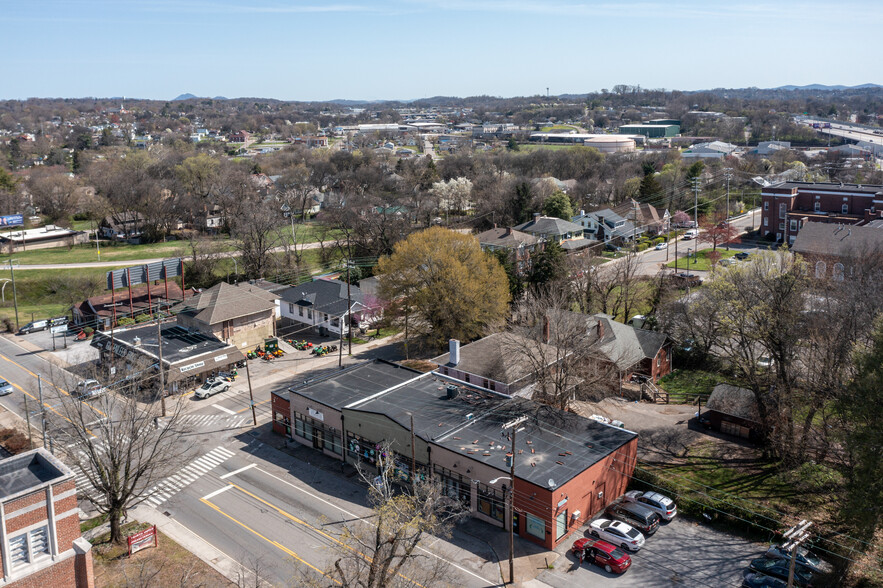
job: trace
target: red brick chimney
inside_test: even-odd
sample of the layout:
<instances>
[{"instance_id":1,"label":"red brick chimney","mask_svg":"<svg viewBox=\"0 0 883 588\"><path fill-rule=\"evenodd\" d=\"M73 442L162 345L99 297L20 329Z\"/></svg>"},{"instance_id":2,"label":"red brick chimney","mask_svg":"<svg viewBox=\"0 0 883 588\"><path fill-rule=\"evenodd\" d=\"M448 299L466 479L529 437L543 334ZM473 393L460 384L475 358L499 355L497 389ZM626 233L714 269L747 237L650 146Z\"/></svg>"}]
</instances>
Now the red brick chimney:
<instances>
[{"instance_id":1,"label":"red brick chimney","mask_svg":"<svg viewBox=\"0 0 883 588\"><path fill-rule=\"evenodd\" d=\"M604 326L603 319L598 319L597 328L597 335L599 340L603 338L604 334Z\"/></svg>"}]
</instances>

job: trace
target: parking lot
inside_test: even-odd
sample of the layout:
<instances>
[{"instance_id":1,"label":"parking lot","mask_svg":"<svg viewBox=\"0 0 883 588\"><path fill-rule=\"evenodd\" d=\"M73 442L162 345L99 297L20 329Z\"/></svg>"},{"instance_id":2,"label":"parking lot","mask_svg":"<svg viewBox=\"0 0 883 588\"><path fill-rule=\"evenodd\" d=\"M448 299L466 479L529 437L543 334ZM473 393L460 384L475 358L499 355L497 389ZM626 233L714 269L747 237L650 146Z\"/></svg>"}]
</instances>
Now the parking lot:
<instances>
[{"instance_id":1,"label":"parking lot","mask_svg":"<svg viewBox=\"0 0 883 588\"><path fill-rule=\"evenodd\" d=\"M537 579L554 587L601 587L610 586L642 588L665 587L694 587L727 588L740 586L744 570L752 559L761 556L767 546L718 531L706 525L678 517L669 523L662 525L656 533L647 539L644 548L632 555L633 565L622 575L608 573L599 567L585 563L581 566L569 549L573 542L583 536L589 536L587 531L577 534L555 550L562 555L554 562L554 569L543 571Z\"/></svg>"}]
</instances>

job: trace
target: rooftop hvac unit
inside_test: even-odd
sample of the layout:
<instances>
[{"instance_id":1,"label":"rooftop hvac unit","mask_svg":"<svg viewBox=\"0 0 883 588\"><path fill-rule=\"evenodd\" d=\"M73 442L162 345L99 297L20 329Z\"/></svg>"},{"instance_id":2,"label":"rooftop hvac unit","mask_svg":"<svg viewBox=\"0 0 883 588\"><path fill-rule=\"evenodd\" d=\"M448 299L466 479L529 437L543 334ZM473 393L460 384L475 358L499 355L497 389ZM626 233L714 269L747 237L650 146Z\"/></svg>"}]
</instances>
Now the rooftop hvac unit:
<instances>
[{"instance_id":1,"label":"rooftop hvac unit","mask_svg":"<svg viewBox=\"0 0 883 588\"><path fill-rule=\"evenodd\" d=\"M457 398L459 394L459 388L455 385L447 385L446 388L447 397L449 400Z\"/></svg>"}]
</instances>

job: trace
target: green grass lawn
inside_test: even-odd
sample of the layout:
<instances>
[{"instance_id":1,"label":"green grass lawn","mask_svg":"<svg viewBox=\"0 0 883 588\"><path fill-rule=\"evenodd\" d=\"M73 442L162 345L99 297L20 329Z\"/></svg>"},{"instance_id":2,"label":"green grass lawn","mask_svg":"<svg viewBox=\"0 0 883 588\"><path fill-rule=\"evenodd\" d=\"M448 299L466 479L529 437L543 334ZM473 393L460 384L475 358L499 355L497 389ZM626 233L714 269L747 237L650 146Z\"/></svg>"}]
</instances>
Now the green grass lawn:
<instances>
[{"instance_id":1,"label":"green grass lawn","mask_svg":"<svg viewBox=\"0 0 883 588\"><path fill-rule=\"evenodd\" d=\"M566 131L574 130L578 130L575 126L569 125L553 125L549 126L541 127L540 132Z\"/></svg>"},{"instance_id":2,"label":"green grass lawn","mask_svg":"<svg viewBox=\"0 0 883 588\"><path fill-rule=\"evenodd\" d=\"M690 270L711 271L711 262L708 256L713 249L709 248L707 249L699 250L693 257L692 253L688 263L687 258L678 259L677 264L678 269ZM718 246L717 251L721 255L720 259L726 259L732 257L740 251L733 249L726 251L724 247ZM687 250L687 246L682 242L678 244L679 253ZM666 265L670 268L675 268L675 262L673 261Z\"/></svg>"},{"instance_id":3,"label":"green grass lawn","mask_svg":"<svg viewBox=\"0 0 883 588\"><path fill-rule=\"evenodd\" d=\"M728 379L716 373L702 370L677 369L659 380L659 387L670 393L672 402L693 402L696 396L700 396L705 400L718 383L727 382Z\"/></svg>"},{"instance_id":4,"label":"green grass lawn","mask_svg":"<svg viewBox=\"0 0 883 588\"><path fill-rule=\"evenodd\" d=\"M140 245L132 245L125 243L118 243L100 242L100 261L94 243L76 245L71 248L63 247L16 252L14 255L5 254L0 255L0 264L7 262L11 258L17 260L21 265L79 263L103 261L132 261L155 258L174 257L180 254L186 255L189 250L187 241L178 240ZM230 239L222 239L222 247L226 250L235 250L235 245Z\"/></svg>"}]
</instances>

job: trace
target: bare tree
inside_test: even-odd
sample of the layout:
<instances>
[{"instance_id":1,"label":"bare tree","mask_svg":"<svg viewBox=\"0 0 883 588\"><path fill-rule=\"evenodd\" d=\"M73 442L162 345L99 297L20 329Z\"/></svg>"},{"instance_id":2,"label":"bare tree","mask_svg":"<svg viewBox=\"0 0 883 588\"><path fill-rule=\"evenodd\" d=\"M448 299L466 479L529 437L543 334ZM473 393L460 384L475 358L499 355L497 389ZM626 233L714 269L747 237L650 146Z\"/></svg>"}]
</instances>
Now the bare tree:
<instances>
[{"instance_id":1,"label":"bare tree","mask_svg":"<svg viewBox=\"0 0 883 588\"><path fill-rule=\"evenodd\" d=\"M566 409L571 400L582 400L597 396L599 391L609 391L617 382L617 372L613 363L601 353L597 318L570 311L570 299L563 290L553 289L546 292L529 292L513 311L513 318L505 337L504 349L511 361L524 367L531 375L534 390L533 399L560 409Z\"/></svg>"},{"instance_id":2,"label":"bare tree","mask_svg":"<svg viewBox=\"0 0 883 588\"><path fill-rule=\"evenodd\" d=\"M271 265L270 256L273 249L280 243L278 234L275 230L279 224L279 216L273 205L255 197L248 205L244 206L238 216L231 221L232 234L239 240L239 248L243 265L243 272L247 277L262 278Z\"/></svg>"},{"instance_id":3,"label":"bare tree","mask_svg":"<svg viewBox=\"0 0 883 588\"><path fill-rule=\"evenodd\" d=\"M157 404L140 404L128 388L133 388L156 376L154 369L139 373L134 372L122 378L96 400L82 401L67 393L58 392L57 415L51 425L57 446L63 447L69 464L81 470L88 482L88 487L82 489L81 496L90 502L98 512L109 516L111 541L118 544L124 542L121 527L128 511L148 498L153 487L164 478L176 471L187 458L189 444L185 438L186 430L180 426L181 402L174 402L168 415L160 421L160 408ZM58 389L77 390L74 380L60 377Z\"/></svg>"},{"instance_id":4,"label":"bare tree","mask_svg":"<svg viewBox=\"0 0 883 588\"><path fill-rule=\"evenodd\" d=\"M447 496L438 482L430 480L416 480L407 488L398 486L392 450L387 446L377 454L391 456L379 462L379 476L360 468L359 472L363 482L369 485L369 498L373 511L372 517L345 523L341 534L335 544L336 555L325 575L344 588L382 588L413 585L436 586L443 584L449 575L449 563L426 553L422 546L428 538L449 537L454 524L466 514L458 501Z\"/></svg>"}]
</instances>

